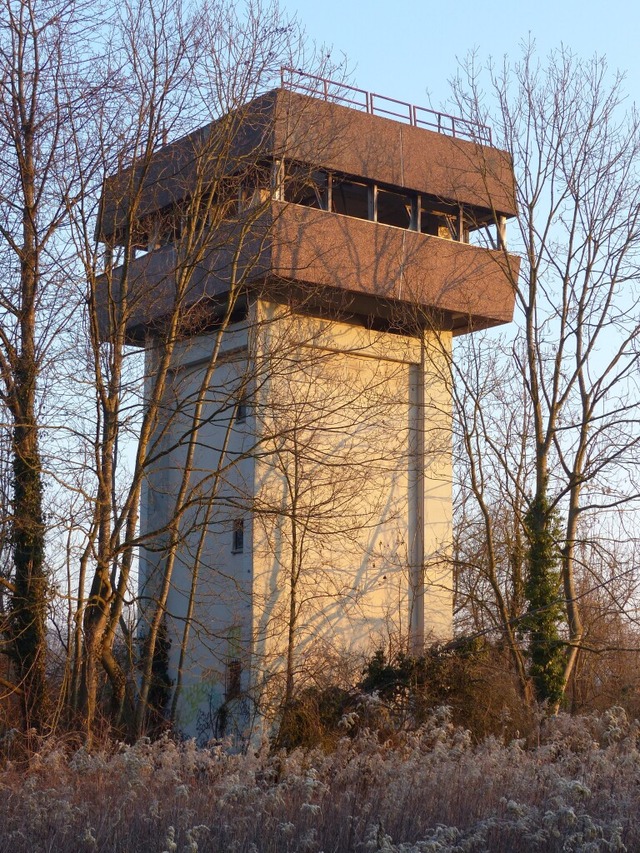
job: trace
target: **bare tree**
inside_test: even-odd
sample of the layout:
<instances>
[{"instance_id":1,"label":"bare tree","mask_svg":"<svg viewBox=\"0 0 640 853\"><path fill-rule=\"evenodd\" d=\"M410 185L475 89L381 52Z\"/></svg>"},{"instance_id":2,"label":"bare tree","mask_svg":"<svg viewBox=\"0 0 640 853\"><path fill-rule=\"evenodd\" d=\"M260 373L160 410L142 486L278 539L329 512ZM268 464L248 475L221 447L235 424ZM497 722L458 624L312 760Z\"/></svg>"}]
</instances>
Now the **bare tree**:
<instances>
[{"instance_id":1,"label":"bare tree","mask_svg":"<svg viewBox=\"0 0 640 853\"><path fill-rule=\"evenodd\" d=\"M71 262L68 242L63 235L77 190L77 175L72 154L74 140L69 115L80 125L92 109L93 75L84 27L90 23L86 12L69 3L11 2L3 3L0 33L0 144L3 162L0 190L0 262L3 274L3 289L0 307L0 369L2 403L11 418L13 483L11 520L13 553L12 577L2 579L12 604L7 644L23 699L25 721L41 730L47 725L50 700L46 685L47 610L51 590L45 555L47 526L43 509L44 474L41 441L43 386L53 351L64 348L63 337L76 303L64 271Z\"/></svg>"},{"instance_id":2,"label":"bare tree","mask_svg":"<svg viewBox=\"0 0 640 853\"><path fill-rule=\"evenodd\" d=\"M168 598L177 581L174 571L189 531L205 530L220 487L236 462L216 447L208 472L194 470L194 456L211 421L222 414L228 426L236 403L237 386L229 386L213 399L211 388L223 348L246 305L246 287L270 233L262 223L278 188L273 165L264 163L266 127L252 100L272 84L283 62L300 64L304 45L297 26L283 19L277 9L250 5L243 13L224 5L193 10L184 17L175 8L140 5L121 29L121 43L114 46L126 101L100 117L106 179L97 237L106 247L106 265L102 268L101 247L89 239L94 211L89 201L77 209L76 232L91 288L89 321L99 427L92 447L97 485L81 567L91 589L84 600L84 578L78 583L83 632L77 632L72 703L81 710L89 731L95 718L100 673L107 673L113 698L113 718L139 734L147 723L158 641L165 631ZM140 545L153 555L162 540L162 559L143 595L144 645L139 683L117 660L114 650L127 598L134 598L135 563ZM188 388L174 418L165 418L185 356L185 340L207 330L210 334L202 372ZM176 475L170 500L146 525L144 540L139 535L139 504L150 471L165 465ZM131 345L145 342L138 334L152 314L158 321L145 331L148 355L143 384L131 365ZM119 489L118 455L133 415L135 436L126 483ZM202 288L203 276L214 271L224 280L226 297L222 304ZM115 167L108 155L115 125L125 134L124 157ZM165 290L139 285L158 263ZM165 148L167 134L176 135L186 126L204 128ZM182 658L195 622L191 611L183 621ZM190 579L192 604L200 581L196 545L196 567Z\"/></svg>"},{"instance_id":3,"label":"bare tree","mask_svg":"<svg viewBox=\"0 0 640 853\"><path fill-rule=\"evenodd\" d=\"M187 12L174 4L139 3L120 7L111 19L98 23L89 9L70 2L6 1L0 27L0 145L4 161L0 189L0 260L4 279L0 308L0 370L2 405L11 431L12 505L2 518L2 531L11 525L12 565L1 572L2 602L8 602L2 650L10 655L16 677L8 686L23 698L25 724L45 727L53 699L47 689L47 614L60 578L52 578L45 556L49 545L53 563L67 570L68 628L51 621L68 656L63 696L70 709L81 714L89 731L97 712L98 688L104 672L110 683L114 716L141 727L151 675L145 663L138 700L135 678L113 651L119 636L124 637L131 657L134 643L125 623L126 602L135 599L139 503L148 467L158 455L158 412L163 403L173 352L187 325L205 322L188 296L199 266L229 242L228 212L233 193L245 192L243 224L237 219L236 245L242 247L269 200L256 194L260 140L237 158L231 176L229 154L242 122L242 107L274 83L281 64L305 63L302 32L276 8L250 3L242 10L228 4L194 7ZM157 370L142 389L139 359L129 331L145 305L135 284L146 249L171 242L176 288L156 333ZM213 121L207 133L193 136L187 167L189 188L148 216L149 184L157 178L158 150L166 140ZM232 316L252 257L240 267L237 247L226 315L216 318L221 337ZM187 478L166 532L176 548L189 490ZM147 638L148 658L151 662L164 608L161 593L152 610ZM95 225L103 182L109 175L112 206ZM45 522L44 488L55 483L56 506ZM87 303L86 325L77 322L79 306ZM46 467L43 463L42 428L46 424ZM196 442L199 414L196 406L192 430ZM46 395L47 383L54 381L56 394Z\"/></svg>"},{"instance_id":4,"label":"bare tree","mask_svg":"<svg viewBox=\"0 0 640 853\"><path fill-rule=\"evenodd\" d=\"M541 608L563 606L563 637L548 646L548 668L563 663L550 692L538 682L538 696L556 706L569 681L584 637L580 606L580 545L583 536L598 537L591 525L588 535L580 521L586 513L604 519L620 506L633 507L639 495L633 460L638 448L638 269L640 185L638 181L640 127L634 110L625 112L621 76L610 74L603 59L580 61L565 49L553 52L543 67L529 45L517 63L486 67L488 90L483 89L484 76L472 58L454 84L455 103L469 115L491 117L499 145L513 156L520 223L509 239L523 259L519 278L512 277L517 301L517 329L513 339L488 337L480 351L475 340L466 359L461 346L456 364L470 364L477 375L459 373L457 404L466 459L462 493L474 499L484 541L483 569L498 615L499 629L509 643L522 682L524 664L516 627L525 610L521 587L531 576L536 550L546 537L549 543L547 580L553 588L553 562L557 559L559 588ZM535 653L535 638L531 631L529 654ZM537 508L523 527L528 508Z\"/></svg>"}]
</instances>

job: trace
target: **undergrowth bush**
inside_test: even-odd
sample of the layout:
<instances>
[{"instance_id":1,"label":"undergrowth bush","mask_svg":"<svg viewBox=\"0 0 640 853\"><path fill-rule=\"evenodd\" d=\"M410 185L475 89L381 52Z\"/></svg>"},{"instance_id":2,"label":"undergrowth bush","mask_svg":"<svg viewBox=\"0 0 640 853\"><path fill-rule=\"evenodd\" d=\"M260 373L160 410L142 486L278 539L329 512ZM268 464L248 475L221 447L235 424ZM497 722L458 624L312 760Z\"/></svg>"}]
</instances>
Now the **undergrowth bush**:
<instances>
[{"instance_id":1,"label":"undergrowth bush","mask_svg":"<svg viewBox=\"0 0 640 853\"><path fill-rule=\"evenodd\" d=\"M243 755L231 753L223 743L199 750L192 742L177 743L166 737L91 753L46 740L25 764L5 760L0 776L3 813L0 823L0 853L51 851L96 851L277 853L385 851L389 853L453 853L457 851L576 851L634 851L640 849L640 775L639 726L618 709L579 718L562 716L541 721L534 744L490 736L476 743L467 730L454 725L448 708L432 709L420 729L396 733L393 741L382 741L377 734L363 728L354 737L342 736L333 750L274 750L267 742Z\"/></svg>"},{"instance_id":2,"label":"undergrowth bush","mask_svg":"<svg viewBox=\"0 0 640 853\"><path fill-rule=\"evenodd\" d=\"M433 645L422 658L412 657L401 651L389 656L381 649L365 662L359 682L354 685L318 684L301 690L287 708L283 710L274 740L276 746L289 749L297 747L321 747L332 750L345 734L354 737L365 729L376 731L381 738L392 738L395 732L416 729L428 719L435 708L445 705L450 709L452 722L470 731L474 740L479 741L490 735L512 738L528 735L537 725L537 712L522 703L506 654L500 648L485 641L476 639L447 645Z\"/></svg>"}]
</instances>

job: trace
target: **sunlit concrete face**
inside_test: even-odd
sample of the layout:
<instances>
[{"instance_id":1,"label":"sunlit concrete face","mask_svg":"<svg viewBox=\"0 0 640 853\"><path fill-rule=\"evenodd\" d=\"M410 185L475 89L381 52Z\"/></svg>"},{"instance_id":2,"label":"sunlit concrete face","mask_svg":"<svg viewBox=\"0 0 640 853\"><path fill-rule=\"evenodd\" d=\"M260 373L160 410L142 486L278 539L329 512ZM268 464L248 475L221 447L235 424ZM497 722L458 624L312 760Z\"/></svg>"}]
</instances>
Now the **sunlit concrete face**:
<instances>
[{"instance_id":1,"label":"sunlit concrete face","mask_svg":"<svg viewBox=\"0 0 640 853\"><path fill-rule=\"evenodd\" d=\"M439 336L435 345L413 338L362 329L345 324L289 315L283 309L263 303L258 305L258 359L265 377L256 406L257 431L265 437L264 453L256 455L253 541L255 670L285 659L294 628L293 663L296 673L304 672L317 657L411 645L421 650L425 634L432 640L451 636L451 477L447 355L447 336Z\"/></svg>"},{"instance_id":2,"label":"sunlit concrete face","mask_svg":"<svg viewBox=\"0 0 640 853\"><path fill-rule=\"evenodd\" d=\"M230 678L239 679L247 713L254 701L267 707L282 695L287 666L299 681L325 661L343 655L366 655L383 646L422 648L424 642L451 636L451 437L448 363L450 336L428 332L420 338L373 331L341 322L309 318L269 302L255 301L246 323L226 337L209 376L214 336L190 340L176 354L172 388L167 394L166 421L157 432L166 455L148 478L142 524L149 531L170 521L185 469L190 467L188 511L184 513L168 602L171 675L175 679L180 668L180 648L184 643L179 724L189 734L203 734L230 691ZM144 563L151 595L154 575L164 573L166 556L147 551ZM207 388L197 436L188 459L194 412L204 383ZM193 624L185 644L184 629L188 616ZM194 570L197 574L197 595L193 595Z\"/></svg>"}]
</instances>

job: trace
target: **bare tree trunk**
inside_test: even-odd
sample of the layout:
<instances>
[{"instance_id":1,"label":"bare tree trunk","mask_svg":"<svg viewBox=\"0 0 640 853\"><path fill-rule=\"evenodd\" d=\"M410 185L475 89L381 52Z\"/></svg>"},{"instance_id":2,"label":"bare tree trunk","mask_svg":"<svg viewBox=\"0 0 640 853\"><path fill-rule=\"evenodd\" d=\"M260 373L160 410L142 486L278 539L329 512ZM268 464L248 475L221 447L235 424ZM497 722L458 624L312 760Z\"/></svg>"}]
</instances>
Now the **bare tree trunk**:
<instances>
[{"instance_id":1,"label":"bare tree trunk","mask_svg":"<svg viewBox=\"0 0 640 853\"><path fill-rule=\"evenodd\" d=\"M566 690L583 643L584 630L580 609L580 568L574 556L583 521L589 514L601 524L591 523L590 542L596 550L611 535L606 525L619 523L615 516L620 506L638 507L640 487L632 459L637 458L640 401L635 381L639 358L637 255L640 242L638 166L640 158L640 122L636 113L624 113L622 77L609 74L604 59L580 60L563 48L551 54L543 68L532 46L525 46L517 65L487 66L488 91L495 99L494 123L499 144L513 156L520 221L510 245L522 254L520 277L512 279L518 311L513 347L501 349L504 381L513 396L492 392L483 397L498 425L512 417L514 401L522 410L522 464L529 482L523 483L512 476L513 451L497 428L483 425L483 438L473 450L470 465L477 468L484 455L500 481L488 489L496 500L496 511L503 511L505 504L548 507L537 522L539 539L554 539L559 558L561 588L548 610L557 614L558 643L565 639L562 682ZM468 117L485 117L486 93L482 89L483 73L471 59L454 88L455 101ZM479 373L478 389L485 389L494 367L488 360L486 373ZM512 522L522 525L522 514Z\"/></svg>"},{"instance_id":2,"label":"bare tree trunk","mask_svg":"<svg viewBox=\"0 0 640 853\"><path fill-rule=\"evenodd\" d=\"M42 463L39 448L39 431L36 406L36 388L39 366L36 342L36 306L39 293L39 252L37 228L38 212L36 181L34 124L37 119L37 88L33 89L31 97L19 96L15 105L20 117L21 127L15 129L14 141L17 149L23 195L22 238L20 250L20 281L19 306L17 310L18 351L10 349L11 375L4 378L8 388L7 401L13 417L13 461L14 483L13 506L14 579L15 591L12 603L12 634L13 656L22 684L26 725L42 731L46 727L50 701L46 681L46 622L48 595L48 580L45 565L45 527L43 519ZM19 83L24 83L25 68L19 67L16 72ZM23 31L18 34L25 40L28 34Z\"/></svg>"}]
</instances>

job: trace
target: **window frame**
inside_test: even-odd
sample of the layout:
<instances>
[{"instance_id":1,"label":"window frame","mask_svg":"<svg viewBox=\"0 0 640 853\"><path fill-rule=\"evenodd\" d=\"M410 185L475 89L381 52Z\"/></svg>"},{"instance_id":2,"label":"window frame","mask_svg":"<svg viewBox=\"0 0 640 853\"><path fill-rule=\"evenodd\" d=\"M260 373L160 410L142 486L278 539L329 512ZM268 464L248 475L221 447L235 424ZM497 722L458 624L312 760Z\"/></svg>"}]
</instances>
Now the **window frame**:
<instances>
[{"instance_id":1,"label":"window frame","mask_svg":"<svg viewBox=\"0 0 640 853\"><path fill-rule=\"evenodd\" d=\"M244 517L237 517L233 519L232 527L232 531L231 554L240 554L244 553L245 541L245 530Z\"/></svg>"},{"instance_id":2,"label":"window frame","mask_svg":"<svg viewBox=\"0 0 640 853\"><path fill-rule=\"evenodd\" d=\"M234 424L242 424L246 423L248 412L248 402L246 392L241 392L236 400L234 414Z\"/></svg>"}]
</instances>

